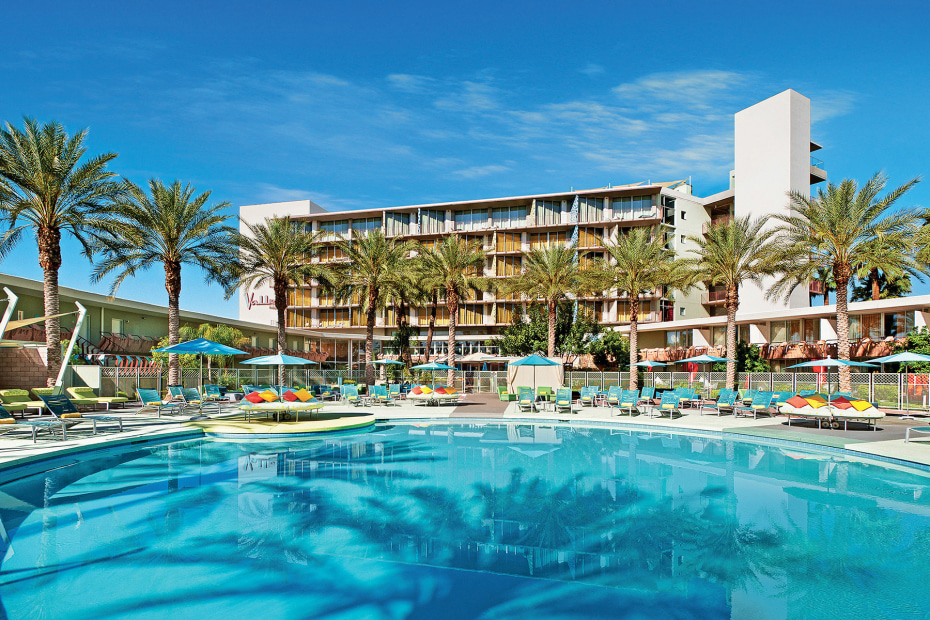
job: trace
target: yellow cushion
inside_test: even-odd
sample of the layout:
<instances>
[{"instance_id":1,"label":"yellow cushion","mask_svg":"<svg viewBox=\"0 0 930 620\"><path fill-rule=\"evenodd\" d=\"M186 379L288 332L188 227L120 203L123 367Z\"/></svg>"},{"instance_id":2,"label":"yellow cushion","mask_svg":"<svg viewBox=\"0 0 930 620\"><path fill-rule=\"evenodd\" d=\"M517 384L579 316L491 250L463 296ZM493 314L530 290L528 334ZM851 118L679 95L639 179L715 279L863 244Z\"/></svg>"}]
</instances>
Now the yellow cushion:
<instances>
[{"instance_id":1,"label":"yellow cushion","mask_svg":"<svg viewBox=\"0 0 930 620\"><path fill-rule=\"evenodd\" d=\"M15 424L15 420L12 418L3 418L5 419L0 419L0 424Z\"/></svg>"},{"instance_id":2,"label":"yellow cushion","mask_svg":"<svg viewBox=\"0 0 930 620\"><path fill-rule=\"evenodd\" d=\"M822 398L818 399L813 397L805 398L805 399L811 407L815 409L821 407L826 406L827 403Z\"/></svg>"},{"instance_id":3,"label":"yellow cushion","mask_svg":"<svg viewBox=\"0 0 930 620\"><path fill-rule=\"evenodd\" d=\"M425 386L421 387L422 394L429 394L433 392L433 391L430 387Z\"/></svg>"},{"instance_id":4,"label":"yellow cushion","mask_svg":"<svg viewBox=\"0 0 930 620\"><path fill-rule=\"evenodd\" d=\"M274 402L278 400L278 397L276 393L270 390L266 390L258 394L267 402Z\"/></svg>"},{"instance_id":5,"label":"yellow cushion","mask_svg":"<svg viewBox=\"0 0 930 620\"><path fill-rule=\"evenodd\" d=\"M874 406L869 402L861 400L856 400L854 401L850 401L850 403L854 409L861 412Z\"/></svg>"},{"instance_id":6,"label":"yellow cushion","mask_svg":"<svg viewBox=\"0 0 930 620\"><path fill-rule=\"evenodd\" d=\"M58 417L65 419L76 418L80 418L82 417L80 413L65 413Z\"/></svg>"},{"instance_id":7,"label":"yellow cushion","mask_svg":"<svg viewBox=\"0 0 930 620\"><path fill-rule=\"evenodd\" d=\"M153 401L151 402L146 402L145 405L150 406L159 406L163 404L161 401Z\"/></svg>"},{"instance_id":8,"label":"yellow cushion","mask_svg":"<svg viewBox=\"0 0 930 620\"><path fill-rule=\"evenodd\" d=\"M297 391L293 394L302 402L306 402L314 398L313 394L307 390L302 388Z\"/></svg>"}]
</instances>

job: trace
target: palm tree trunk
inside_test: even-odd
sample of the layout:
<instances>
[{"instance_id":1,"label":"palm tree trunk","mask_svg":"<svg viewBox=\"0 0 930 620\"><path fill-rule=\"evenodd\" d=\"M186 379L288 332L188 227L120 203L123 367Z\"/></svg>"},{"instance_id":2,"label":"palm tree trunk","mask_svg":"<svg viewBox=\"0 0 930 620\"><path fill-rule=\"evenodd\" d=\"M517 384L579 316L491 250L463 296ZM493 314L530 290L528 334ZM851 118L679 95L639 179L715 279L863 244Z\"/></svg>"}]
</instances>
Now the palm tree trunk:
<instances>
[{"instance_id":1,"label":"palm tree trunk","mask_svg":"<svg viewBox=\"0 0 930 620\"><path fill-rule=\"evenodd\" d=\"M375 305L377 290L373 288L370 288L368 300L368 305L366 313L366 331L365 360L366 382L369 386L374 384L373 347L375 322L376 318L376 309Z\"/></svg>"},{"instance_id":2,"label":"palm tree trunk","mask_svg":"<svg viewBox=\"0 0 930 620\"><path fill-rule=\"evenodd\" d=\"M432 299L432 304L429 317L427 338L425 344L425 354L423 363L429 363L430 352L435 330L438 301L438 294L434 291Z\"/></svg>"},{"instance_id":3,"label":"palm tree trunk","mask_svg":"<svg viewBox=\"0 0 930 620\"><path fill-rule=\"evenodd\" d=\"M629 377L629 389L634 390L638 389L638 367L634 365L638 362L638 316L640 305L638 295L631 292L629 296L630 300L630 328ZM617 362L619 366L619 360Z\"/></svg>"},{"instance_id":4,"label":"palm tree trunk","mask_svg":"<svg viewBox=\"0 0 930 620\"><path fill-rule=\"evenodd\" d=\"M552 358L555 354L555 340L557 311L557 306L554 298L547 301L548 309L548 356Z\"/></svg>"},{"instance_id":5,"label":"palm tree trunk","mask_svg":"<svg viewBox=\"0 0 930 620\"><path fill-rule=\"evenodd\" d=\"M836 293L837 349L837 356L839 360L849 361L849 352L850 348L849 341L848 296L848 276L834 266L834 279L836 283ZM840 366L839 373L840 391L851 392L851 375L849 366Z\"/></svg>"},{"instance_id":6,"label":"palm tree trunk","mask_svg":"<svg viewBox=\"0 0 930 620\"><path fill-rule=\"evenodd\" d=\"M407 336L403 349L400 353L400 358L408 369L411 365L410 343L409 314L409 308L406 303L402 302L398 305L397 316L397 322L399 331Z\"/></svg>"},{"instance_id":7,"label":"palm tree trunk","mask_svg":"<svg viewBox=\"0 0 930 620\"><path fill-rule=\"evenodd\" d=\"M39 263L43 270L43 279L44 311L46 316L59 314L59 298L58 273L61 263L60 240L61 236L60 231L54 228L40 227L37 232L39 255ZM46 319L45 324L47 355L47 387L54 387L62 362L60 317Z\"/></svg>"},{"instance_id":8,"label":"palm tree trunk","mask_svg":"<svg viewBox=\"0 0 930 620\"><path fill-rule=\"evenodd\" d=\"M872 301L878 301L880 298L880 292L879 273L877 268L873 268L870 272L870 277L872 297Z\"/></svg>"},{"instance_id":9,"label":"palm tree trunk","mask_svg":"<svg viewBox=\"0 0 930 620\"><path fill-rule=\"evenodd\" d=\"M178 344L180 339L179 298L181 287L181 268L178 262L165 261L164 266L166 277L166 288L168 295L168 327L169 345ZM180 359L178 354L169 353L169 366L168 385L180 385L181 379Z\"/></svg>"},{"instance_id":10,"label":"palm tree trunk","mask_svg":"<svg viewBox=\"0 0 930 620\"><path fill-rule=\"evenodd\" d=\"M737 335L736 322L736 315L739 305L738 288L732 287L727 289L726 304L727 318L726 341L726 357L731 360L726 363L727 367L726 376L726 387L729 391L734 389L736 376L736 341Z\"/></svg>"},{"instance_id":11,"label":"palm tree trunk","mask_svg":"<svg viewBox=\"0 0 930 620\"><path fill-rule=\"evenodd\" d=\"M275 279L274 284L275 306L277 313L277 336L278 354L284 355L286 348L286 313L288 306L287 287L288 281ZM278 368L278 381L280 385L286 385L285 374L285 368L282 363Z\"/></svg>"},{"instance_id":12,"label":"palm tree trunk","mask_svg":"<svg viewBox=\"0 0 930 620\"><path fill-rule=\"evenodd\" d=\"M447 290L447 305L449 313L448 336L448 354L446 363L450 366L454 366L455 358L456 329L457 323L457 315L459 302L457 293L451 290ZM449 370L447 374L447 381L448 385L454 387L455 370Z\"/></svg>"}]
</instances>

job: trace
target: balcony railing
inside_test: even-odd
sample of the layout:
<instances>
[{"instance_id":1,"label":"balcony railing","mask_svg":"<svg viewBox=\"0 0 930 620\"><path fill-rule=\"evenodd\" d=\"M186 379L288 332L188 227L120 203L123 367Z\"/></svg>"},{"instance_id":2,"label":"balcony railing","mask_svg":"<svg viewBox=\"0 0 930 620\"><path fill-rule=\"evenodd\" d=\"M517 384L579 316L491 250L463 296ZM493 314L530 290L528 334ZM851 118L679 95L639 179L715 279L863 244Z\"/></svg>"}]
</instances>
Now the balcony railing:
<instances>
[{"instance_id":1,"label":"balcony railing","mask_svg":"<svg viewBox=\"0 0 930 620\"><path fill-rule=\"evenodd\" d=\"M722 291L707 291L702 294L702 304L714 304L721 303L725 302L726 298L726 291L724 290Z\"/></svg>"},{"instance_id":2,"label":"balcony railing","mask_svg":"<svg viewBox=\"0 0 930 620\"><path fill-rule=\"evenodd\" d=\"M824 291L823 281L815 280L809 283L809 293L817 295L823 295Z\"/></svg>"},{"instance_id":3,"label":"balcony railing","mask_svg":"<svg viewBox=\"0 0 930 620\"><path fill-rule=\"evenodd\" d=\"M723 216L721 217L715 218L708 222L703 225L703 233L707 234L712 226L728 223L732 218L729 216Z\"/></svg>"}]
</instances>

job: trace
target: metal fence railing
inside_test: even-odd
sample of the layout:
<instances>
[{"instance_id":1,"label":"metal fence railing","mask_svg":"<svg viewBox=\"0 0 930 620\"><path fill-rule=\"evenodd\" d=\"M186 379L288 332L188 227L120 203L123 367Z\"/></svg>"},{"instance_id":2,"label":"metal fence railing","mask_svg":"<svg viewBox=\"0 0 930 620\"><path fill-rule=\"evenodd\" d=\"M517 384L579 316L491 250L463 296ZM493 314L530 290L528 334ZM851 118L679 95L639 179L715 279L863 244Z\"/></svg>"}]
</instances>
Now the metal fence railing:
<instances>
[{"instance_id":1,"label":"metal fence railing","mask_svg":"<svg viewBox=\"0 0 930 620\"><path fill-rule=\"evenodd\" d=\"M902 409L908 406L912 409L928 409L930 397L930 374L870 373L851 373L853 397L870 401L883 408ZM737 387L778 391L827 390L829 380L824 373L738 373L736 380ZM276 367L264 367L253 369L204 369L202 378L196 369L182 371L182 384L186 387L196 387L201 383L221 384L237 390L243 384L256 385L276 383ZM152 369L125 369L105 367L101 369L101 395L113 395L118 390L131 394L139 387L164 391L168 383L166 370ZM726 372L648 372L640 374L638 385L667 389L690 386L713 398L725 384ZM365 370L290 369L286 370L286 384L334 384L347 381L366 382ZM454 387L470 393L496 393L501 386L507 387L507 371L455 371ZM612 386L629 387L629 374L613 371L565 371L564 385L577 390L587 385L606 390ZM412 380L426 383L447 384L447 372L442 371L434 373L417 373ZM385 369L383 376L380 369L375 372L375 379L399 381L402 376L399 370ZM838 390L838 376L833 372L829 382L834 391ZM71 386L73 379L69 377L66 383Z\"/></svg>"}]
</instances>

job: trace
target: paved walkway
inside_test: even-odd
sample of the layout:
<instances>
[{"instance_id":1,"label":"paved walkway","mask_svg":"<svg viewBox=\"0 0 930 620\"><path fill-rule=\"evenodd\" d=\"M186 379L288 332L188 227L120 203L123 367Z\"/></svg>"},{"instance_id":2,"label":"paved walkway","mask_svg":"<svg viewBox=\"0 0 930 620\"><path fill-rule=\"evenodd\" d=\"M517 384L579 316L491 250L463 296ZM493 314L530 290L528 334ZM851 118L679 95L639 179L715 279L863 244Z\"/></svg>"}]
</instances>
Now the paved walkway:
<instances>
[{"instance_id":1,"label":"paved walkway","mask_svg":"<svg viewBox=\"0 0 930 620\"><path fill-rule=\"evenodd\" d=\"M702 415L696 410L684 409L684 415L675 418L619 415L605 407L574 407L571 414L556 414L552 412L520 413L515 403L502 403L495 394L469 394L462 403L433 406L416 405L408 401L400 401L397 406L348 407L339 403L325 403L326 417L343 412L372 414L379 420L454 418L472 418L531 421L609 422L654 429L666 428L702 432L726 432L773 439L784 439L842 448L852 451L930 465L930 435L917 434L908 445L904 443L904 433L909 426L930 426L930 420L900 420L900 416L890 415L879 424L876 431L866 429L864 424L850 423L848 430L817 429L816 423L793 420L790 428L785 417L737 418L731 416ZM91 423L79 424L69 429L67 442L43 434L34 445L26 431L16 431L0 436L0 468L23 464L57 455L68 455L93 447L100 448L144 441L202 437L202 430L187 423L191 414L158 418L149 413L140 414L136 408L106 412L124 418L124 432L119 433L114 423L98 423L98 435L93 435ZM233 405L224 405L220 417L238 415L238 409Z\"/></svg>"}]
</instances>

